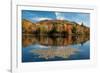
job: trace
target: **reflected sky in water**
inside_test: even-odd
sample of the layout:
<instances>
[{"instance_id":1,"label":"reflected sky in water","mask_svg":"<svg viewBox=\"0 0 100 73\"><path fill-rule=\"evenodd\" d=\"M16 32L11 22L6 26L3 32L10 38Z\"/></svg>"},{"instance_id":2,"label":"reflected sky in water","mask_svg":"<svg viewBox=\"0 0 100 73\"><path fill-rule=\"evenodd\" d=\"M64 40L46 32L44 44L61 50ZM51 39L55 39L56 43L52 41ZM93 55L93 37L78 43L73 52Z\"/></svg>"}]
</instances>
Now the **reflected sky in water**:
<instances>
[{"instance_id":1,"label":"reflected sky in water","mask_svg":"<svg viewBox=\"0 0 100 73\"><path fill-rule=\"evenodd\" d=\"M70 35L66 37L58 37L54 38L46 36L39 36L37 37L33 35L23 35L22 44L22 62L36 62L51 61L55 61L70 60L85 60L90 58L90 45L89 36L87 35L74 36Z\"/></svg>"}]
</instances>

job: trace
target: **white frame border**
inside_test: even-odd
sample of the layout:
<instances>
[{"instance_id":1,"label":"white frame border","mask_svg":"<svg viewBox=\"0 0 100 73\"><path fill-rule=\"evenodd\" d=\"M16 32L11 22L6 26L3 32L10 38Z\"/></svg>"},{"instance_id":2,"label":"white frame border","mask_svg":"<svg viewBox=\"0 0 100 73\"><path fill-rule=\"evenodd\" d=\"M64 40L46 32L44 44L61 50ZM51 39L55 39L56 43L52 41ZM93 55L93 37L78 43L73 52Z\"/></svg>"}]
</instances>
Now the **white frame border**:
<instances>
[{"instance_id":1,"label":"white frame border","mask_svg":"<svg viewBox=\"0 0 100 73\"><path fill-rule=\"evenodd\" d=\"M15 73L15 72L17 73L21 71L23 72L24 71L41 71L52 70L59 69L57 70L62 69L77 68L83 67L81 68L92 67L96 65L97 54L96 56L96 54L97 50L96 50L97 48L96 45L96 38L95 38L97 34L95 33L96 31L96 9L95 7L91 7L81 6L79 9L79 6L74 6L74 8L72 4L72 6L68 5L69 6L65 5L57 5L55 6L52 4L47 5L49 4L45 5L18 5L14 6L16 7L16 9L12 8L13 9L12 12L12 64L11 69L12 67L12 72ZM21 60L21 52L19 51L21 47L21 40L20 42L16 40L18 39L21 39L21 29L18 29L22 26L18 26L16 25L21 23L21 19L20 15L21 17L20 13L21 15L20 11L23 9L27 9L25 10L32 9L32 11L35 7L35 10L40 10L44 9L45 10L47 8L46 12L48 10L49 12L48 8L54 11L58 11L57 10L54 9L58 9L59 12L64 12L64 11L62 11L60 10L65 10L66 13L67 12L69 11L71 12L75 12L74 10L81 12L89 12L91 15L90 21L91 21L90 23L91 27L90 25L91 31L90 29L91 33L90 38L91 42L90 40L91 45L90 43L90 48L94 47L95 48L96 48L96 49L93 49L89 51L92 53L90 55L91 59L89 60L82 60L68 61L64 61L48 62L39 62L22 64L20 58ZM15 31L18 30L18 33ZM74 11L70 11L71 9L72 10ZM94 20L95 18L95 22Z\"/></svg>"}]
</instances>

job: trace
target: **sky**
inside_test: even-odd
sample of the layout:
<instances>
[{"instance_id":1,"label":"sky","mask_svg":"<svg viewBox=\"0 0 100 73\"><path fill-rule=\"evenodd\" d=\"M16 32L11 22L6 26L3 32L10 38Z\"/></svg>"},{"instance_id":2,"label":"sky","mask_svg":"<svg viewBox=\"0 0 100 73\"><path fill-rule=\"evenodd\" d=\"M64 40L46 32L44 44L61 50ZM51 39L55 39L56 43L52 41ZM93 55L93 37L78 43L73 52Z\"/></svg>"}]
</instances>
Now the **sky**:
<instances>
[{"instance_id":1,"label":"sky","mask_svg":"<svg viewBox=\"0 0 100 73\"><path fill-rule=\"evenodd\" d=\"M80 24L83 22L84 24L85 25L89 27L90 27L90 14L89 13L85 13L73 12L60 12L46 11L40 11L26 10L22 10L22 19L26 19L32 21L33 22L37 22L43 20L57 20L55 19L63 20L67 20L76 22Z\"/></svg>"}]
</instances>

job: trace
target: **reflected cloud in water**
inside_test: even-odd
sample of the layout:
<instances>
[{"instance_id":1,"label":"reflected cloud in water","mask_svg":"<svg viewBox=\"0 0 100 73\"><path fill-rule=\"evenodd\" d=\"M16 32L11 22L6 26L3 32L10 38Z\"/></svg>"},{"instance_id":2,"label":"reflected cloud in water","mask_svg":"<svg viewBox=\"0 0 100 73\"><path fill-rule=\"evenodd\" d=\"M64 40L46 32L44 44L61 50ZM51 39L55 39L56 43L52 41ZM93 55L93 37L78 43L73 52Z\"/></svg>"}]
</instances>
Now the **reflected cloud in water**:
<instances>
[{"instance_id":1,"label":"reflected cloud in water","mask_svg":"<svg viewBox=\"0 0 100 73\"><path fill-rule=\"evenodd\" d=\"M30 51L30 52L34 54L38 54L39 56L38 57L40 58L49 59L57 57L66 58L67 58L71 55L73 55L79 51L78 49L72 48L68 48L64 47L66 48L62 47L51 47L53 48L43 49L34 49ZM55 50L55 48L56 48L56 49Z\"/></svg>"}]
</instances>

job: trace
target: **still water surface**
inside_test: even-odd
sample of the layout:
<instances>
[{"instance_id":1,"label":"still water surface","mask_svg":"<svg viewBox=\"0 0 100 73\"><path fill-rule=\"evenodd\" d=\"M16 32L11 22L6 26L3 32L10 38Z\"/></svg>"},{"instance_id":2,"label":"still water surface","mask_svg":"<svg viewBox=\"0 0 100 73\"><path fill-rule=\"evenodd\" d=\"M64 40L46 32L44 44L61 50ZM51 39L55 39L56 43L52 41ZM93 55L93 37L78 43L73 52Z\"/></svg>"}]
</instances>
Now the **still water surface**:
<instances>
[{"instance_id":1,"label":"still water surface","mask_svg":"<svg viewBox=\"0 0 100 73\"><path fill-rule=\"evenodd\" d=\"M89 36L87 35L82 35L74 36L70 35L66 37L56 37L42 36L26 35L21 36L23 37L22 42L22 62L36 62L51 61L55 61L70 60L81 60L90 59L90 45Z\"/></svg>"}]
</instances>

